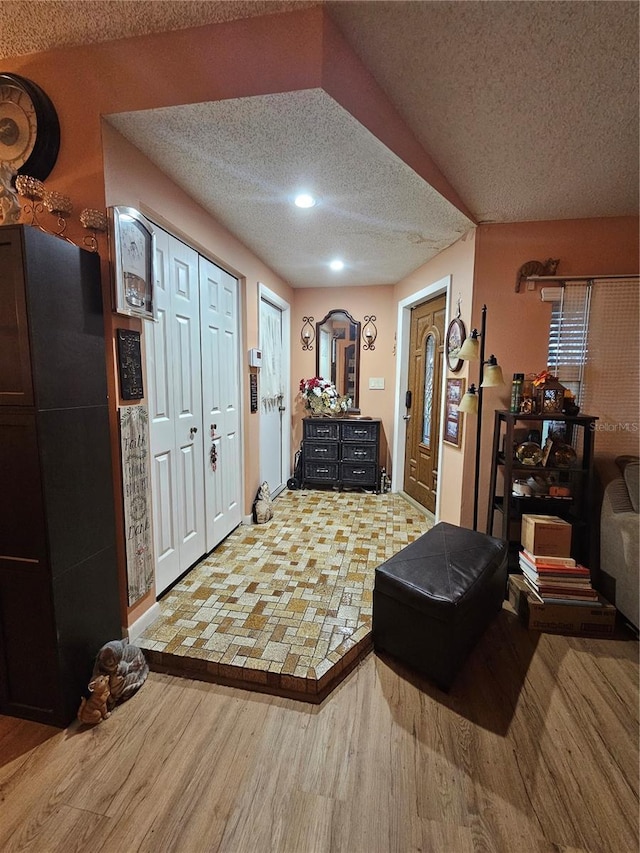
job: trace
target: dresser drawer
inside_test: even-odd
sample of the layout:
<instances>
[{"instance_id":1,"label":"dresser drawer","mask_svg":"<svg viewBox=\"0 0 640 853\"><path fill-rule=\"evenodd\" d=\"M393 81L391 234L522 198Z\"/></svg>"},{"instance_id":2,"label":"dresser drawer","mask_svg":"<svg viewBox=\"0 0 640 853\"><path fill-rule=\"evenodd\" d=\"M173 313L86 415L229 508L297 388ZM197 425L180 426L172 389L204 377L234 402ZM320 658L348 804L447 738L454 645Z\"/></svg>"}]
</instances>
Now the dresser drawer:
<instances>
[{"instance_id":1,"label":"dresser drawer","mask_svg":"<svg viewBox=\"0 0 640 853\"><path fill-rule=\"evenodd\" d=\"M340 424L341 428L341 437L344 442L377 442L378 436L378 422L356 422L354 423L344 422Z\"/></svg>"},{"instance_id":2,"label":"dresser drawer","mask_svg":"<svg viewBox=\"0 0 640 853\"><path fill-rule=\"evenodd\" d=\"M341 462L341 480L344 484L366 486L372 488L376 487L376 481L377 465L369 463Z\"/></svg>"},{"instance_id":3,"label":"dresser drawer","mask_svg":"<svg viewBox=\"0 0 640 853\"><path fill-rule=\"evenodd\" d=\"M303 479L311 481L330 483L337 481L339 472L339 466L338 462L329 462L325 463L314 461L305 461L303 464Z\"/></svg>"},{"instance_id":4,"label":"dresser drawer","mask_svg":"<svg viewBox=\"0 0 640 853\"><path fill-rule=\"evenodd\" d=\"M370 462L377 463L377 444L352 444L344 443L342 447L342 460L353 462Z\"/></svg>"},{"instance_id":5,"label":"dresser drawer","mask_svg":"<svg viewBox=\"0 0 640 853\"><path fill-rule=\"evenodd\" d=\"M339 449L340 445L337 441L333 442L319 442L305 441L303 448L304 461L310 461L314 460L321 461L338 461L339 455Z\"/></svg>"},{"instance_id":6,"label":"dresser drawer","mask_svg":"<svg viewBox=\"0 0 640 853\"><path fill-rule=\"evenodd\" d=\"M339 423L327 419L318 421L313 420L304 422L304 440L312 439L331 440L337 441L339 437Z\"/></svg>"}]
</instances>

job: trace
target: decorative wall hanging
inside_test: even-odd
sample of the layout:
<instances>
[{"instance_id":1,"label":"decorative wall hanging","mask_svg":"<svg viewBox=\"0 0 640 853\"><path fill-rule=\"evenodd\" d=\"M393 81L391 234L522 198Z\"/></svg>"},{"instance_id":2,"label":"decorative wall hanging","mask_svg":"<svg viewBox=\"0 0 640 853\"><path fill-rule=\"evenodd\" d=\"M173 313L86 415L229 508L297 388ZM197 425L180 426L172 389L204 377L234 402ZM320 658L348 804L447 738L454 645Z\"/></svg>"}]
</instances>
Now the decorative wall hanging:
<instances>
[{"instance_id":1,"label":"decorative wall hanging","mask_svg":"<svg viewBox=\"0 0 640 853\"><path fill-rule=\"evenodd\" d=\"M459 356L459 352L466 337L466 330L462 320L460 308L461 298L459 297L457 303L457 312L456 317L451 320L446 333L445 349L448 368L451 372L456 373L460 371L464 362Z\"/></svg>"},{"instance_id":2,"label":"decorative wall hanging","mask_svg":"<svg viewBox=\"0 0 640 853\"><path fill-rule=\"evenodd\" d=\"M303 324L300 335L302 344L303 351L313 350L313 342L315 338L315 329L313 325L314 320L314 316L303 316Z\"/></svg>"},{"instance_id":3,"label":"decorative wall hanging","mask_svg":"<svg viewBox=\"0 0 640 853\"><path fill-rule=\"evenodd\" d=\"M71 213L73 208L71 200L67 195L54 191L45 191L43 202L43 206L48 212L57 217L57 221L58 229L55 233L56 236L60 236L66 238L64 234L67 224L67 218Z\"/></svg>"},{"instance_id":4,"label":"decorative wall hanging","mask_svg":"<svg viewBox=\"0 0 640 853\"><path fill-rule=\"evenodd\" d=\"M144 395L141 359L141 337L140 332L126 329L118 329L117 334L119 375L120 379L120 392L122 399L128 400L141 399Z\"/></svg>"},{"instance_id":5,"label":"decorative wall hanging","mask_svg":"<svg viewBox=\"0 0 640 853\"><path fill-rule=\"evenodd\" d=\"M149 443L148 412L146 406L134 405L120 408L120 430L124 520L128 601L130 607L152 588L154 573L154 559L152 533L152 516L149 459Z\"/></svg>"},{"instance_id":6,"label":"decorative wall hanging","mask_svg":"<svg viewBox=\"0 0 640 853\"><path fill-rule=\"evenodd\" d=\"M363 350L375 350L375 341L377 337L377 328L375 324L376 318L375 314L370 316L364 315L364 325L362 331L362 335L364 343L363 346Z\"/></svg>"},{"instance_id":7,"label":"decorative wall hanging","mask_svg":"<svg viewBox=\"0 0 640 853\"><path fill-rule=\"evenodd\" d=\"M154 293L154 267L155 245L154 231L145 217L133 208L115 206L108 208L111 243L111 251L115 293L115 312L150 320L156 319Z\"/></svg>"},{"instance_id":8,"label":"decorative wall hanging","mask_svg":"<svg viewBox=\"0 0 640 853\"><path fill-rule=\"evenodd\" d=\"M84 208L79 216L82 227L92 232L83 238L83 244L91 251L96 252L98 249L97 233L106 231L108 226L107 218L102 211L94 209Z\"/></svg>"}]
</instances>

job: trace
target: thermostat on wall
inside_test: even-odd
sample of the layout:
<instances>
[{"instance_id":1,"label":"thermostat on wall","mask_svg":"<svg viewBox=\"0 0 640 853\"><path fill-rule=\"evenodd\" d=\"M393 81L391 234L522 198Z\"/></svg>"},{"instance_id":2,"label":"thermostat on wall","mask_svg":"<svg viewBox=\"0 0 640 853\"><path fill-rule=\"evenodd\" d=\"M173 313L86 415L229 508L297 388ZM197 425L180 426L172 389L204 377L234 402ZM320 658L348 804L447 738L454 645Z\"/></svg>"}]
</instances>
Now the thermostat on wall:
<instances>
[{"instance_id":1,"label":"thermostat on wall","mask_svg":"<svg viewBox=\"0 0 640 853\"><path fill-rule=\"evenodd\" d=\"M261 368L262 358L262 350L255 348L249 349L249 366Z\"/></svg>"}]
</instances>

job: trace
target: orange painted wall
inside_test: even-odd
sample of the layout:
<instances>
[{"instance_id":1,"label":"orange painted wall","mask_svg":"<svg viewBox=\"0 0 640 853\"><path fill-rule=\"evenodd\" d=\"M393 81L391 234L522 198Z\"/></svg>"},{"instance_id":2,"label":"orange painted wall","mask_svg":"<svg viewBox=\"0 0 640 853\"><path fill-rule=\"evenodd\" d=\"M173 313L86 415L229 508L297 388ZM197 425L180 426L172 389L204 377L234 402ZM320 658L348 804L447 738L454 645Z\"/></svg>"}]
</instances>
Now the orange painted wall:
<instances>
[{"instance_id":1,"label":"orange painted wall","mask_svg":"<svg viewBox=\"0 0 640 853\"><path fill-rule=\"evenodd\" d=\"M350 313L354 319L364 325L364 315L375 315L378 334L374 351L360 351L360 389L359 406L363 415L382 418L383 438L381 443L382 461L389 471L390 464L389 451L393 429L393 410L395 375L395 359L393 354L395 327L395 308L392 285L368 287L307 288L294 291L294 304L292 314L292 362L291 383L293 400L292 425L293 448L298 449L302 436L302 419L306 414L303 403L297 391L301 379L316 376L316 348L312 351L302 351L300 337L303 316L312 316L319 323L330 310L341 309ZM382 377L385 381L385 390L369 390L369 377Z\"/></svg>"},{"instance_id":2,"label":"orange painted wall","mask_svg":"<svg viewBox=\"0 0 640 853\"><path fill-rule=\"evenodd\" d=\"M508 409L511 377L514 372L539 372L546 367L548 336L551 305L540 301L539 286L533 291L515 292L516 275L522 264L532 259L543 260L550 257L559 259L558 275L597 275L638 273L640 252L639 239L639 220L633 217L585 220L571 220L479 226L476 244L473 314L479 324L482 305L487 304L486 353L495 353L502 367L507 385L502 389L489 389L484 393L480 479L479 488L479 530L485 528L494 409ZM633 372L624 380L638 382L638 365L624 365Z\"/></svg>"},{"instance_id":3,"label":"orange painted wall","mask_svg":"<svg viewBox=\"0 0 640 853\"><path fill-rule=\"evenodd\" d=\"M472 303L473 271L475 248L475 230L471 230L463 237L397 284L394 290L394 299L396 304L446 276L451 276L450 300L448 322L456 315L458 296L461 300L461 317L469 334L472 321ZM439 473L440 506L439 519L457 525L471 517L473 495L468 486L468 479L463 475L473 447L474 431L469 429L469 419L465 415L462 426L463 431L461 447L457 448L447 443L443 443L442 469ZM457 375L448 371L447 376L467 378L468 366L466 363Z\"/></svg>"}]
</instances>

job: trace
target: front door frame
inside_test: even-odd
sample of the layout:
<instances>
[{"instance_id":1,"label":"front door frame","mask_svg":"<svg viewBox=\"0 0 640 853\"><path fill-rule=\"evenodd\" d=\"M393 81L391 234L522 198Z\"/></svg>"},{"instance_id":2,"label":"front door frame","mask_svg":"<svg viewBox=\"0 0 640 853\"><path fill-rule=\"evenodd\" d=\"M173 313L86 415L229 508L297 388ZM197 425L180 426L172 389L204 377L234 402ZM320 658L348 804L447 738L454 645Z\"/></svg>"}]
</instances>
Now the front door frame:
<instances>
[{"instance_id":1,"label":"front door frame","mask_svg":"<svg viewBox=\"0 0 640 853\"><path fill-rule=\"evenodd\" d=\"M398 303L396 361L394 432L392 455L392 491L403 491L404 485L405 451L406 444L405 393L408 386L410 324L412 307L444 293L446 298L445 330L450 314L451 286L452 276L448 275L403 299ZM442 465L445 406L445 396L447 361L444 357L441 362L443 370L440 421L440 436L438 454L439 483L442 483ZM440 518L441 489L437 488L435 520Z\"/></svg>"}]
</instances>

